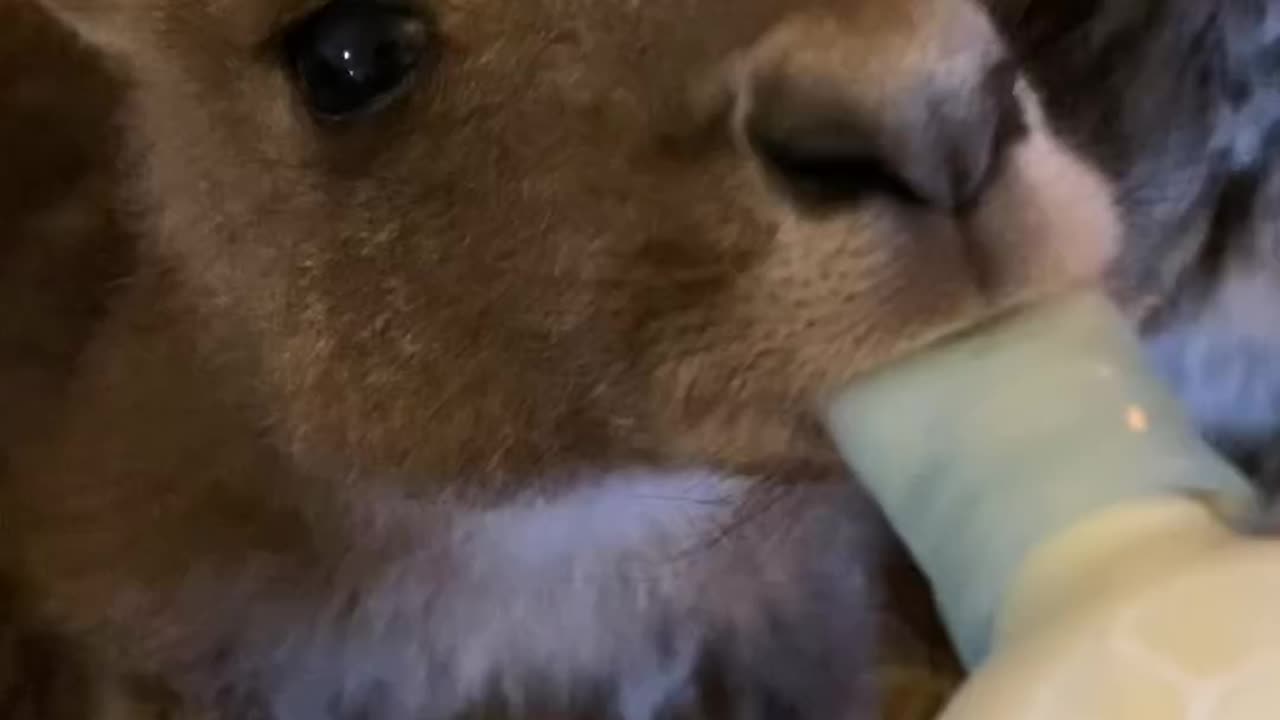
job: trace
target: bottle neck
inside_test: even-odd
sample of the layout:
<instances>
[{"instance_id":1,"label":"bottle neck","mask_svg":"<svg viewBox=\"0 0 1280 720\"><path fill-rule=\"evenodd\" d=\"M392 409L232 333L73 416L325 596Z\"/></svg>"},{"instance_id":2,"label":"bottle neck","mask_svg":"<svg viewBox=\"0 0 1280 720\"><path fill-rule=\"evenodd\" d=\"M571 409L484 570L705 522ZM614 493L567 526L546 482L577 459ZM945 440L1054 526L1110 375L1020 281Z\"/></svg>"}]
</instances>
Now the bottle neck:
<instances>
[{"instance_id":1,"label":"bottle neck","mask_svg":"<svg viewBox=\"0 0 1280 720\"><path fill-rule=\"evenodd\" d=\"M833 399L827 411L827 428L860 479L876 497L932 583L943 617L964 660L973 667L988 655L998 612L1030 555L1099 512L1136 500L1182 494L1213 496L1229 507L1252 508L1255 499L1248 483L1204 445L1161 384L1150 373L1128 324L1102 295L1081 292L1013 315L860 380Z\"/></svg>"}]
</instances>

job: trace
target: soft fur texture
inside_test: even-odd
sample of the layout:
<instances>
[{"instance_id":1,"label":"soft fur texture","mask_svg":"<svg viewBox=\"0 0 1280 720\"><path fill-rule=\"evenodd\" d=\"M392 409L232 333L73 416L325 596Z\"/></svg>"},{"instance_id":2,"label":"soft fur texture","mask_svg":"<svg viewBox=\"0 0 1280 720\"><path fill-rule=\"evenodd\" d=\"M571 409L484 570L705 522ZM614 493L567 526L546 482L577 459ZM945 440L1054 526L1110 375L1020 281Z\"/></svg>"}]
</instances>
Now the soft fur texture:
<instances>
[{"instance_id":1,"label":"soft fur texture","mask_svg":"<svg viewBox=\"0 0 1280 720\"><path fill-rule=\"evenodd\" d=\"M275 718L602 717L915 717L895 691L937 700L916 627L897 622L906 611L887 572L878 520L840 471L806 413L830 386L1014 303L1094 275L1109 249L1111 210L1103 183L1052 140L1026 88L1017 97L1028 132L1007 146L990 140L1006 98L998 77L1004 48L982 15L964 1L442 0L431 5L445 42L440 64L398 105L347 129L319 125L305 113L272 44L274 30L304 3L51 0L51 6L113 65L111 76L27 5L0 5L15 21L15 55L61 82L4 77L15 120L2 137L31 165L14 185L34 194L48 172L47 199L5 206L22 223L3 249L3 267L46 267L59 284L9 278L4 317L0 382L22 402L1 414L11 627L8 707L33 718L133 718L157 708L186 717ZM1212 341L1194 319L1216 294L1152 291L1157 266L1195 275L1201 240L1152 241L1213 203L1165 168L1207 167L1193 140L1156 143L1165 122L1229 140L1245 130L1208 124L1216 94L1190 106L1168 85L1163 113L1135 102L1112 124L1089 114L1154 76L1193 25L1217 33L1238 10L1221 1L1206 15L1187 3L1094 5L994 0L998 16L1047 88L1053 121L1119 179L1130 232L1116 274L1121 296L1187 309L1146 320L1160 358ZM753 153L749 130L783 142L866 146L919 189L923 203L871 195L821 213L803 203ZM1108 59L1098 40L1142 26L1116 86L1078 81ZM1229 316L1265 339L1254 304ZM1216 66L1218 46L1193 46L1186 60ZM1117 10L1150 6L1150 26ZM34 149L30 136L78 139ZM117 165L109 151L119 139L130 147ZM1244 247L1262 225L1229 236Z\"/></svg>"}]
</instances>

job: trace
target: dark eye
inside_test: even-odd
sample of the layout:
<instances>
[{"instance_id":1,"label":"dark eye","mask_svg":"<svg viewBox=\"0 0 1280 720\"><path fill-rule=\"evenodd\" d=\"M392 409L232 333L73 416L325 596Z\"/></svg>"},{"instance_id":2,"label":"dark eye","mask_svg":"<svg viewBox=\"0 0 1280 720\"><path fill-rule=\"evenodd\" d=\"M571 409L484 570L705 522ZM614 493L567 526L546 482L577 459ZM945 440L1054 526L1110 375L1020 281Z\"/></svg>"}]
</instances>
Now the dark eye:
<instances>
[{"instance_id":1,"label":"dark eye","mask_svg":"<svg viewBox=\"0 0 1280 720\"><path fill-rule=\"evenodd\" d=\"M429 54L433 28L429 20L402 5L383 0L335 0L290 28L284 36L284 51L312 111L319 116L331 119L344 119L378 110L401 93Z\"/></svg>"}]
</instances>

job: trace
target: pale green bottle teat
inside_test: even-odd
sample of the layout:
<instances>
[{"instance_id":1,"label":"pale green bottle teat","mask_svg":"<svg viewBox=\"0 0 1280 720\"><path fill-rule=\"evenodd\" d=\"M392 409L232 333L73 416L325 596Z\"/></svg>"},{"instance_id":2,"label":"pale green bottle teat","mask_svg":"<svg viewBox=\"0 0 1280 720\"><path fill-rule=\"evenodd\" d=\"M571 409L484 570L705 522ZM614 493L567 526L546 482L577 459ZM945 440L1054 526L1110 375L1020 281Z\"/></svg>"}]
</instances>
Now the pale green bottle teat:
<instances>
[{"instance_id":1,"label":"pale green bottle teat","mask_svg":"<svg viewBox=\"0 0 1280 720\"><path fill-rule=\"evenodd\" d=\"M1151 374L1129 325L1103 295L1083 291L1006 317L860 380L834 398L827 412L828 428L849 463L873 493L931 581L947 626L966 662L976 667L991 651L994 621L1020 571L1037 549L1088 518L1123 503L1178 494L1200 496L1230 517L1253 509L1257 498L1248 483L1203 443L1166 390Z\"/></svg>"}]
</instances>

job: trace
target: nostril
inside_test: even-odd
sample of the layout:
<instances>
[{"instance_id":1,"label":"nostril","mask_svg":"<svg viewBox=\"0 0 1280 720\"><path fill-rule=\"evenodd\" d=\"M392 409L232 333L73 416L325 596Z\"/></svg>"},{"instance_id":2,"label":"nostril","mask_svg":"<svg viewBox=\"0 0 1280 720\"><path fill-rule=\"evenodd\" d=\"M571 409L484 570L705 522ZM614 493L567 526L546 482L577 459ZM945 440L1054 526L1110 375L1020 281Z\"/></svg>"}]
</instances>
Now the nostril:
<instances>
[{"instance_id":1,"label":"nostril","mask_svg":"<svg viewBox=\"0 0 1280 720\"><path fill-rule=\"evenodd\" d=\"M873 196L886 196L910 203L924 202L907 181L897 174L876 148L875 134L859 125L860 114L844 106L840 93L813 83L775 77L761 79L753 88L751 104L745 116L742 129L746 142L772 181L795 202L816 210L835 209L858 204Z\"/></svg>"},{"instance_id":2,"label":"nostril","mask_svg":"<svg viewBox=\"0 0 1280 720\"><path fill-rule=\"evenodd\" d=\"M1019 91L1020 69L1013 59L1002 59L988 65L968 64L973 72L940 73L932 68L891 91L860 86L841 73L782 67L771 68L749 79L740 116L742 137L776 186L800 207L825 211L847 209L871 200L886 200L962 214L974 206L1004 169L1007 152L1029 132Z\"/></svg>"},{"instance_id":3,"label":"nostril","mask_svg":"<svg viewBox=\"0 0 1280 720\"><path fill-rule=\"evenodd\" d=\"M761 73L750 86L740 127L744 140L776 187L800 207L827 212L850 208L877 199L962 213L976 204L1002 171L1008 150L1027 134L1028 127L1017 88L1021 76L1019 68L1012 60L997 62L972 81L956 83L943 76L931 76L908 93L880 98L820 73Z\"/></svg>"},{"instance_id":4,"label":"nostril","mask_svg":"<svg viewBox=\"0 0 1280 720\"><path fill-rule=\"evenodd\" d=\"M968 149L960 148L956 153L962 160L954 185L956 205L961 208L973 205L999 174L1009 149L1026 136L1029 130L1024 110L1017 92L1017 85L1020 80L1020 70L1013 60L1005 60L994 65L983 80L981 92L982 107L975 115L974 121L977 125L974 134L966 141L963 137L957 141L971 145Z\"/></svg>"},{"instance_id":5,"label":"nostril","mask_svg":"<svg viewBox=\"0 0 1280 720\"><path fill-rule=\"evenodd\" d=\"M993 66L984 81L984 91L996 106L997 120L997 140L999 144L1006 145L1026 134L1028 130L1024 111L1018 95L1018 86L1021 76L1020 68L1013 59L1005 59Z\"/></svg>"},{"instance_id":6,"label":"nostril","mask_svg":"<svg viewBox=\"0 0 1280 720\"><path fill-rule=\"evenodd\" d=\"M889 197L912 204L922 203L923 199L903 180L895 175L884 162L871 153L824 143L808 141L802 136L775 135L757 129L748 132L749 143L774 182L797 203L818 210L832 210L856 205L873 196Z\"/></svg>"}]
</instances>

